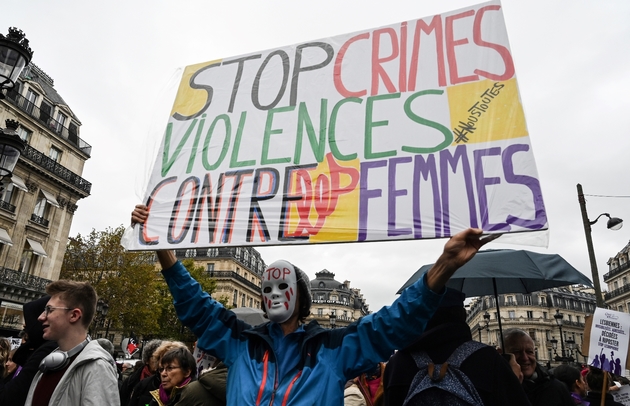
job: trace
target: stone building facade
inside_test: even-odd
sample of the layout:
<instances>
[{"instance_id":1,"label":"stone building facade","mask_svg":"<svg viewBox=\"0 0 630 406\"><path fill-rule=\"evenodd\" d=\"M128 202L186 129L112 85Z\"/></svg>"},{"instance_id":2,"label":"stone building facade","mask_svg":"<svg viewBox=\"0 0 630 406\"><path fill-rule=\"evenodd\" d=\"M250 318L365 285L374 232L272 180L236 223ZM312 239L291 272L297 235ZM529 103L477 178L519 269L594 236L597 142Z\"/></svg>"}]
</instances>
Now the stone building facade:
<instances>
[{"instance_id":1,"label":"stone building facade","mask_svg":"<svg viewBox=\"0 0 630 406\"><path fill-rule=\"evenodd\" d=\"M317 278L310 280L312 301L311 314L307 320L308 321L315 319L321 326L330 328L343 327L370 313L369 308L359 289L350 287L350 281L339 282L334 279L335 274L325 269L315 274Z\"/></svg>"},{"instance_id":2,"label":"stone building facade","mask_svg":"<svg viewBox=\"0 0 630 406\"><path fill-rule=\"evenodd\" d=\"M630 263L629 259L630 241L626 246L613 257L608 260L608 272L603 276L604 281L607 285L608 291L604 293L605 304L611 309L623 312L630 313Z\"/></svg>"},{"instance_id":3,"label":"stone building facade","mask_svg":"<svg viewBox=\"0 0 630 406\"><path fill-rule=\"evenodd\" d=\"M587 362L581 353L584 336L585 317L591 315L595 312L596 302L593 289L581 286L568 286L559 288L553 288L529 294L509 294L499 295L499 306L503 331L512 328L518 328L527 332L534 341L537 359L544 365L549 361L552 365L558 364L555 361L556 355L561 356L562 344L561 340L560 329L554 317L558 311L562 316L562 337L565 347L565 353L567 357L572 356L576 362ZM474 339L493 346L500 346L500 340L497 306L494 295L475 298L469 305L466 317ZM553 339L558 340L557 349L553 349L552 343ZM484 317L486 313L491 317L486 325ZM575 343L573 350L569 348L571 342Z\"/></svg>"},{"instance_id":4,"label":"stone building facade","mask_svg":"<svg viewBox=\"0 0 630 406\"><path fill-rule=\"evenodd\" d=\"M0 100L0 126L5 127L5 119L17 120L20 124L18 133L27 145L16 166L10 183L6 184L0 196L0 325L5 335L13 334L22 327L21 304L42 296L47 283L58 279L74 214L79 200L90 195L91 183L81 177L85 162L91 157L91 146L80 137L81 122L55 88L53 79L31 62L22 72L14 88L2 91L5 97Z\"/></svg>"}]
</instances>

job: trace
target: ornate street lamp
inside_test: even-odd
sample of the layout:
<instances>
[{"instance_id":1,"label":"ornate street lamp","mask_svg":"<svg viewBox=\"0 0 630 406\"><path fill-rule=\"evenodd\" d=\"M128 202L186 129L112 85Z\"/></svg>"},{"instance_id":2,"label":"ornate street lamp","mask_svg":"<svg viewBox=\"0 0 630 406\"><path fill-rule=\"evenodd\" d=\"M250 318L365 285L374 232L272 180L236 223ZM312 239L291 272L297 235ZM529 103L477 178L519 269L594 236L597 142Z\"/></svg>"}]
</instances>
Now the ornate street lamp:
<instances>
[{"instance_id":1,"label":"ornate street lamp","mask_svg":"<svg viewBox=\"0 0 630 406\"><path fill-rule=\"evenodd\" d=\"M6 119L6 129L0 128L0 180L2 191L10 182L11 176L20 156L23 152L26 144L18 135L17 130L19 124L16 120Z\"/></svg>"},{"instance_id":2,"label":"ornate street lamp","mask_svg":"<svg viewBox=\"0 0 630 406\"><path fill-rule=\"evenodd\" d=\"M560 333L561 353L562 358L565 358L565 350L563 334L562 330L563 320L563 314L559 312L558 308L555 315L553 316L556 322L559 327Z\"/></svg>"},{"instance_id":3,"label":"ornate street lamp","mask_svg":"<svg viewBox=\"0 0 630 406\"><path fill-rule=\"evenodd\" d=\"M98 328L99 323L102 323L108 314L109 306L103 299L98 299L96 309L96 316L94 322L94 334L96 335Z\"/></svg>"},{"instance_id":4,"label":"ornate street lamp","mask_svg":"<svg viewBox=\"0 0 630 406\"><path fill-rule=\"evenodd\" d=\"M329 315L330 323L330 325L331 329L335 329L336 325L336 313L335 315L334 313Z\"/></svg>"},{"instance_id":5,"label":"ornate street lamp","mask_svg":"<svg viewBox=\"0 0 630 406\"><path fill-rule=\"evenodd\" d=\"M22 31L14 27L10 27L7 36L0 34L0 99L5 97L1 90L5 88L9 89L13 88L18 77L24 67L31 61L33 53L29 46L29 42Z\"/></svg>"},{"instance_id":6,"label":"ornate street lamp","mask_svg":"<svg viewBox=\"0 0 630 406\"><path fill-rule=\"evenodd\" d=\"M619 230L622 226L624 221L619 218L612 217L607 213L602 213L593 221L589 221L586 206L581 184L577 184L578 200L580 205L585 233L593 280L593 284L595 291L597 307L604 308L605 306L601 290L598 271L594 251L591 233L591 226L596 223L601 216L605 216L608 217L607 228L613 230Z\"/></svg>"}]
</instances>

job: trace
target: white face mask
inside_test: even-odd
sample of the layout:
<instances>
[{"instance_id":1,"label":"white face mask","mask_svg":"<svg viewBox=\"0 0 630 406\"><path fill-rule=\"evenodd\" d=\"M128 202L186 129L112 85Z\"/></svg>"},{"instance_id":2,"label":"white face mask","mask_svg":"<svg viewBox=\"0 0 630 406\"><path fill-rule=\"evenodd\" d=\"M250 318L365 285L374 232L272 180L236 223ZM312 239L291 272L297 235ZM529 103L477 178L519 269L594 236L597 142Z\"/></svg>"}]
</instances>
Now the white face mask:
<instances>
[{"instance_id":1,"label":"white face mask","mask_svg":"<svg viewBox=\"0 0 630 406\"><path fill-rule=\"evenodd\" d=\"M294 267L286 261L281 260L273 263L263 272L262 285L262 294L265 305L267 315L270 320L277 323L282 323L288 320L293 314L296 306L297 298L297 276Z\"/></svg>"}]
</instances>

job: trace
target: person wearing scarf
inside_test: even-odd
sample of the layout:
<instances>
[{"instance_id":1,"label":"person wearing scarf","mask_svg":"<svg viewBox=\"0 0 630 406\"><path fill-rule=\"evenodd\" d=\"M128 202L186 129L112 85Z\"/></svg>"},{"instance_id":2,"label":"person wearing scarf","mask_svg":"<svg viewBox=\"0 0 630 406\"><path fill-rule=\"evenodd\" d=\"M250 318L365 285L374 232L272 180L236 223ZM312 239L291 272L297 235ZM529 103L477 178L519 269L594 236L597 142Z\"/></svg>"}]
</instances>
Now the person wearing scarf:
<instances>
[{"instance_id":1,"label":"person wearing scarf","mask_svg":"<svg viewBox=\"0 0 630 406\"><path fill-rule=\"evenodd\" d=\"M158 370L161 380L159 388L150 392L152 397L151 406L168 406L176 404L178 402L182 392L190 382L196 378L196 362L191 352L186 347L177 347L168 351L162 356Z\"/></svg>"}]
</instances>

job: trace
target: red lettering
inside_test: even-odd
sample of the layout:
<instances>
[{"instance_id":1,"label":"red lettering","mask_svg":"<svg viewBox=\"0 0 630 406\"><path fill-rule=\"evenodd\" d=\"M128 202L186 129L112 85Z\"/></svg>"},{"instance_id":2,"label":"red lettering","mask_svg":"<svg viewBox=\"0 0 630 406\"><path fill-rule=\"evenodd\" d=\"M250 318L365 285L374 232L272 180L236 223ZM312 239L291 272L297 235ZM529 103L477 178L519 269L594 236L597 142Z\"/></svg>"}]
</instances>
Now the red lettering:
<instances>
[{"instance_id":1,"label":"red lettering","mask_svg":"<svg viewBox=\"0 0 630 406\"><path fill-rule=\"evenodd\" d=\"M491 10L500 10L500 5L491 5L479 9L475 17L473 31L473 40L476 45L493 49L499 53L505 64L505 72L501 75L494 74L478 69L473 71L478 75L496 81L502 81L507 80L513 77L515 73L514 63L509 51L505 46L484 41L481 37L481 22L486 11Z\"/></svg>"},{"instance_id":2,"label":"red lettering","mask_svg":"<svg viewBox=\"0 0 630 406\"><path fill-rule=\"evenodd\" d=\"M406 87L407 75L407 22L403 22L401 25L400 46L400 51L399 74L399 92L406 92L407 86Z\"/></svg>"},{"instance_id":3,"label":"red lettering","mask_svg":"<svg viewBox=\"0 0 630 406\"><path fill-rule=\"evenodd\" d=\"M147 212L150 213L153 202L155 197L162 188L168 184L175 182L178 178L175 176L164 179L158 183L150 194L146 204L147 208ZM159 243L159 237L149 237L147 234L148 225L150 216L148 216L144 224L140 224L140 232L139 234L140 244L145 245L155 245Z\"/></svg>"},{"instance_id":4,"label":"red lettering","mask_svg":"<svg viewBox=\"0 0 630 406\"><path fill-rule=\"evenodd\" d=\"M372 42L372 72L371 95L375 95L379 94L378 89L379 81L379 77L381 78L386 88L389 93L396 93L397 91L391 80L380 64L391 61L398 57L399 53L396 31L391 28L385 28L383 29L375 30ZM381 36L385 34L389 35L390 39L390 43L392 50L390 55L380 58L380 48Z\"/></svg>"},{"instance_id":5,"label":"red lettering","mask_svg":"<svg viewBox=\"0 0 630 406\"><path fill-rule=\"evenodd\" d=\"M474 14L474 10L468 10L468 11L458 14L452 16L446 17L446 41L447 59L449 64L450 84L456 84L474 81L478 80L478 76L474 75L459 77L457 66L457 61L455 53L455 47L467 44L469 39L465 38L454 40L453 24L455 20L475 15Z\"/></svg>"},{"instance_id":6,"label":"red lettering","mask_svg":"<svg viewBox=\"0 0 630 406\"><path fill-rule=\"evenodd\" d=\"M349 90L343 85L341 75L343 60L345 56L346 52L351 44L359 40L369 39L369 33L364 33L351 38L339 49L334 65L333 80L335 87L339 93L341 95L346 98L353 97L361 97L367 94L367 90L356 91L358 92L353 92Z\"/></svg>"},{"instance_id":7,"label":"red lettering","mask_svg":"<svg viewBox=\"0 0 630 406\"><path fill-rule=\"evenodd\" d=\"M423 20L417 20L415 28L413 48L409 76L409 84L408 91L416 91L416 80L417 76L419 55L421 43L421 31L428 35L432 32L434 32L436 45L438 74L438 83L441 88L447 85L446 80L443 46L442 21L440 14L433 17L431 24L427 25Z\"/></svg>"}]
</instances>

